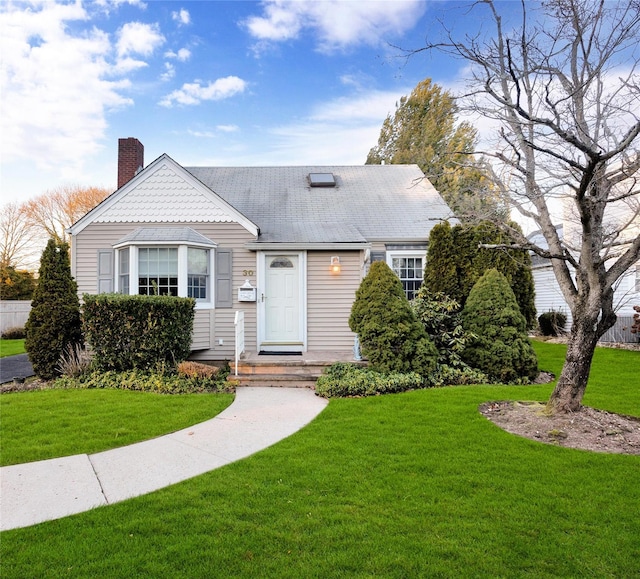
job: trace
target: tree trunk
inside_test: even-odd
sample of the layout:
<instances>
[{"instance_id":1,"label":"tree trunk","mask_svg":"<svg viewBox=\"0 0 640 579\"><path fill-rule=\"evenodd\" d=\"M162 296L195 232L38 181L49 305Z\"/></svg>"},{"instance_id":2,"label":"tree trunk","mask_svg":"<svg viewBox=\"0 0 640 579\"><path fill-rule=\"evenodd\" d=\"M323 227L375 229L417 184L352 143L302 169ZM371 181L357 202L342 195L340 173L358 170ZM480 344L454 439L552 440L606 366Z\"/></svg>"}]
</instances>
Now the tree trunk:
<instances>
[{"instance_id":1,"label":"tree trunk","mask_svg":"<svg viewBox=\"0 0 640 579\"><path fill-rule=\"evenodd\" d=\"M569 339L566 357L560 377L547 405L547 409L553 413L567 413L580 411L581 403L586 389L595 348L599 337L597 329L597 320L587 320L583 319L574 322Z\"/></svg>"}]
</instances>

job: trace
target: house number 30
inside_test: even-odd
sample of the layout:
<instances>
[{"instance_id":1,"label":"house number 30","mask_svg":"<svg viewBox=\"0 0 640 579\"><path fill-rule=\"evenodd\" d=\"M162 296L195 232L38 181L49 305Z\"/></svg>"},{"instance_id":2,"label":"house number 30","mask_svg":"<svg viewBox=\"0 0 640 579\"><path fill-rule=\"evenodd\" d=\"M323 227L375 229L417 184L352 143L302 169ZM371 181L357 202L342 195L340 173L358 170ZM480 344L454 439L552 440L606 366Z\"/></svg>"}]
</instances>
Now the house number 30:
<instances>
[{"instance_id":1,"label":"house number 30","mask_svg":"<svg viewBox=\"0 0 640 579\"><path fill-rule=\"evenodd\" d=\"M254 275L254 271L252 270L243 270L243 276L252 276Z\"/></svg>"}]
</instances>

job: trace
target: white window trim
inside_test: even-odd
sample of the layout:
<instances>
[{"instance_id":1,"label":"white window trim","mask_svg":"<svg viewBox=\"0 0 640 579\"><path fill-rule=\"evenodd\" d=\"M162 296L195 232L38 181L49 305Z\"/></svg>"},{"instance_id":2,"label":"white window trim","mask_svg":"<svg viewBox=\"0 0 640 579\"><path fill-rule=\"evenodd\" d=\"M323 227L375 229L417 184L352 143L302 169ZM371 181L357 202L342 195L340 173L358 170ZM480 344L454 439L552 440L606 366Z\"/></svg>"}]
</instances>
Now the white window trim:
<instances>
[{"instance_id":1,"label":"white window trim","mask_svg":"<svg viewBox=\"0 0 640 579\"><path fill-rule=\"evenodd\" d=\"M187 297L188 291L188 248L208 249L209 253L208 296L206 301L196 300L195 309L213 309L215 302L214 291L215 285L213 277L215 270L215 246L206 244L192 243L160 242L130 242L115 246L115 261L117 270L119 250L129 249L129 295L138 295L139 288L138 283L138 248L147 248L172 247L178 249L178 297ZM114 284L115 292L120 291L119 284L119 272L115 272Z\"/></svg>"},{"instance_id":2,"label":"white window trim","mask_svg":"<svg viewBox=\"0 0 640 579\"><path fill-rule=\"evenodd\" d=\"M393 272L393 258L415 258L419 257L422 258L422 262L423 274L424 276L424 269L426 265L426 250L404 250L400 249L398 250L387 250L386 255L386 262L389 267Z\"/></svg>"}]
</instances>

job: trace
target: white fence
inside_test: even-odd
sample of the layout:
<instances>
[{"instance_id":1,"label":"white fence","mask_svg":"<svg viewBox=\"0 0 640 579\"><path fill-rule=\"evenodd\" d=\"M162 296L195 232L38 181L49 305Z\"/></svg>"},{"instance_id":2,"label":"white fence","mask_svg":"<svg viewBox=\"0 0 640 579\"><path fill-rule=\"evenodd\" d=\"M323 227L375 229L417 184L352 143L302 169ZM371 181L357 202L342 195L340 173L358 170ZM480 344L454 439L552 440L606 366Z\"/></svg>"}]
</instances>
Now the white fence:
<instances>
[{"instance_id":1,"label":"white fence","mask_svg":"<svg viewBox=\"0 0 640 579\"><path fill-rule=\"evenodd\" d=\"M244 311L236 311L234 323L235 327L235 374L237 377L238 373L237 369L240 356L245 352L245 338L244 315Z\"/></svg>"},{"instance_id":2,"label":"white fence","mask_svg":"<svg viewBox=\"0 0 640 579\"><path fill-rule=\"evenodd\" d=\"M5 300L0 302L0 332L4 332L6 330L11 328L22 327L26 324L31 308L31 300Z\"/></svg>"}]
</instances>

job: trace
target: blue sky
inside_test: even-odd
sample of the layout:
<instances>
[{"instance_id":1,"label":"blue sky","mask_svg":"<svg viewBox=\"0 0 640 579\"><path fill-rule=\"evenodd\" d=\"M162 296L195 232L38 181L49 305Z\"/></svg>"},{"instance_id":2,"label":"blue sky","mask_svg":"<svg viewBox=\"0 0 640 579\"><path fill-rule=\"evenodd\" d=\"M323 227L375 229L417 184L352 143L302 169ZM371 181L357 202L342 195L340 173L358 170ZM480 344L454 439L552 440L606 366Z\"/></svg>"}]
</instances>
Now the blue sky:
<instances>
[{"instance_id":1,"label":"blue sky","mask_svg":"<svg viewBox=\"0 0 640 579\"><path fill-rule=\"evenodd\" d=\"M22 201L63 185L76 184L116 188L117 139L136 136L144 144L146 165L165 152L182 165L249 165L364 164L369 149L375 145L384 118L394 111L397 100L427 76L454 92L464 78L463 64L435 54L403 59L391 45L413 48L422 46L429 31L440 30L439 18L459 28L466 24L457 2L413 0L375 0L157 1L151 0L3 1L0 6L0 48L2 55L0 83L1 202Z\"/></svg>"}]
</instances>

